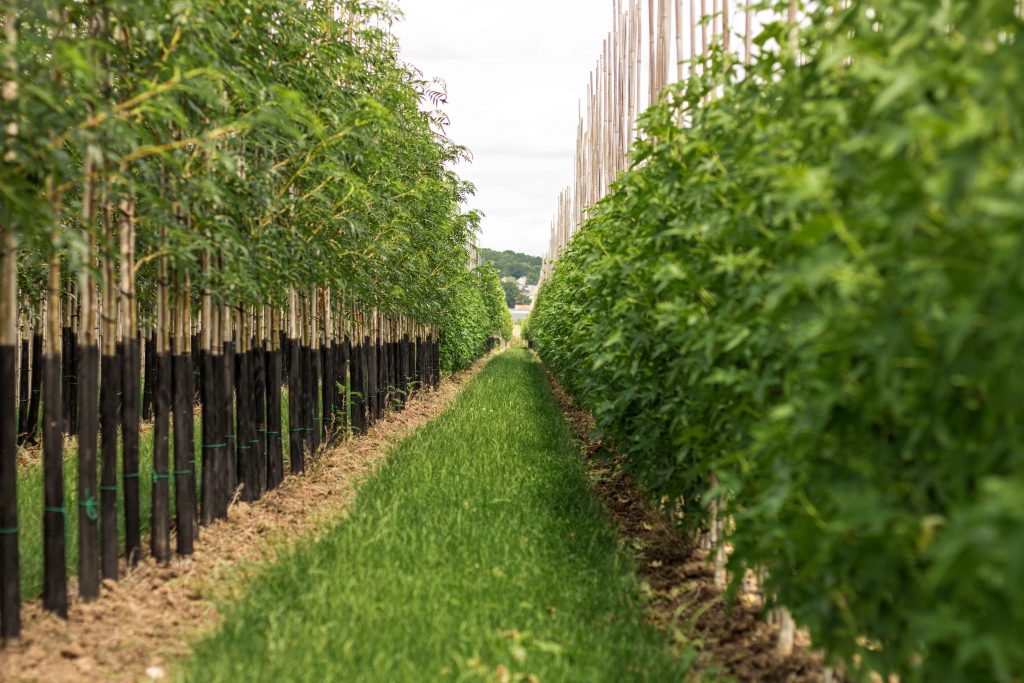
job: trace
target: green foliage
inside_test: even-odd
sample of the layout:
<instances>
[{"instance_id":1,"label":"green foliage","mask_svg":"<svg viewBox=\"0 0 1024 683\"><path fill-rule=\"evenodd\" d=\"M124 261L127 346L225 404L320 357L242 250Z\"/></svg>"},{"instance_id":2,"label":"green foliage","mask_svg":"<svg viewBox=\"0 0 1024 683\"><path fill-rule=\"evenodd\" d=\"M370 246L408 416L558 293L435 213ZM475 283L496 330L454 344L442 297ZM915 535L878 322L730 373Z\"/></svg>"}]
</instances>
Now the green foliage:
<instances>
[{"instance_id":1,"label":"green foliage","mask_svg":"<svg viewBox=\"0 0 1024 683\"><path fill-rule=\"evenodd\" d=\"M445 293L444 308L451 313L440 323L441 347L441 363L443 371L450 372L467 367L485 352L488 339L498 337L507 340L512 336L512 316L505 304L505 296L496 270L487 265L464 273Z\"/></svg>"},{"instance_id":2,"label":"green foliage","mask_svg":"<svg viewBox=\"0 0 1024 683\"><path fill-rule=\"evenodd\" d=\"M507 250L501 252L484 248L480 248L479 253L481 259L497 268L502 278L509 277L516 279L527 277L527 284L534 285L538 284L543 258Z\"/></svg>"},{"instance_id":3,"label":"green foliage","mask_svg":"<svg viewBox=\"0 0 1024 683\"><path fill-rule=\"evenodd\" d=\"M103 171L93 179L115 208L123 198L134 198L137 217L140 303L145 317L152 309L157 255L167 255L174 273L190 276L194 289L208 288L216 300L254 305L283 303L291 286L305 292L318 285L346 295L346 302L434 324L453 312L441 309L439 291L462 276L466 245L477 225L476 217L459 208L472 189L445 166L465 153L445 136L439 117L422 108L427 83L399 58L396 40L382 28L393 18L386 4L361 0L295 2L291 0L172 0L69 3L58 0L12 0L4 10L18 15L17 43L0 45L0 78L5 82L4 121L0 142L4 155L0 183L5 219L17 225L22 253L22 288L34 298L43 290L42 264L53 248L62 254L65 271L75 275L85 267L85 235L101 235L100 226L81 224L86 157ZM198 266L204 253L215 259L208 277Z\"/></svg>"},{"instance_id":4,"label":"green foliage","mask_svg":"<svg viewBox=\"0 0 1024 683\"><path fill-rule=\"evenodd\" d=\"M244 598L229 611L219 631L199 644L180 677L187 682L348 680L397 682L501 680L500 666L509 680L574 681L684 681L686 664L674 658L663 633L645 622L642 590L633 570L631 554L620 547L617 533L592 489L571 433L551 395L538 363L520 349L495 358L438 419L404 442L360 492L348 518L256 577Z\"/></svg>"},{"instance_id":5,"label":"green foliage","mask_svg":"<svg viewBox=\"0 0 1024 683\"><path fill-rule=\"evenodd\" d=\"M730 536L732 570L765 566L770 577L766 587L835 659L864 662L858 672L896 672L906 681L1018 681L1024 673L1024 604L1019 594L1024 575L1024 426L1020 405L1024 336L1024 88L1024 27L1011 2L955 0L943 3L876 0L841 9L824 2L800 34L802 63L767 50L739 83L736 66L717 56L703 78L695 78L646 114L633 165L575 239L541 293L528 329L546 362L594 412L599 431L627 455L629 466L654 493L679 500L692 527L704 522L707 502L720 495L736 525ZM725 94L703 107L700 99L724 78ZM790 27L770 24L758 42L785 36ZM708 490L712 474L722 487Z\"/></svg>"},{"instance_id":6,"label":"green foliage","mask_svg":"<svg viewBox=\"0 0 1024 683\"><path fill-rule=\"evenodd\" d=\"M516 282L507 280L502 280L501 285L503 289L506 304L507 308L512 309L519 304L530 304L530 297L526 295Z\"/></svg>"}]
</instances>

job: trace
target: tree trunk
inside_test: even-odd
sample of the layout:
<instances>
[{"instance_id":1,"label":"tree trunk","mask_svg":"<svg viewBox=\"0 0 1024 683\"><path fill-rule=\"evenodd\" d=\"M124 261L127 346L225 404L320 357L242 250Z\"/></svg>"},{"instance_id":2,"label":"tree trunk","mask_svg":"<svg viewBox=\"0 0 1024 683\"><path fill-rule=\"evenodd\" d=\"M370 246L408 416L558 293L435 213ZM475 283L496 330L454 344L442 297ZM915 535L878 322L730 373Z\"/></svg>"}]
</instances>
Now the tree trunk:
<instances>
[{"instance_id":1,"label":"tree trunk","mask_svg":"<svg viewBox=\"0 0 1024 683\"><path fill-rule=\"evenodd\" d=\"M243 313L240 317L240 325L238 331L238 341L236 370L237 388L237 424L236 441L238 481L241 487L240 499L245 502L254 502L258 497L255 488L256 475L254 465L252 443L253 438L251 412L252 397L251 374L247 318Z\"/></svg>"},{"instance_id":2,"label":"tree trunk","mask_svg":"<svg viewBox=\"0 0 1024 683\"><path fill-rule=\"evenodd\" d=\"M140 559L141 545L139 446L141 349L142 340L139 336L134 267L135 263L135 205L133 196L129 193L121 202L121 236L121 270L120 287L124 342L122 374L122 481L125 524L125 556L129 567L135 567Z\"/></svg>"},{"instance_id":3,"label":"tree trunk","mask_svg":"<svg viewBox=\"0 0 1024 683\"><path fill-rule=\"evenodd\" d=\"M122 389L121 366L118 356L117 332L118 290L115 277L114 235L112 208L108 198L104 197L103 208L105 250L103 261L103 331L101 361L101 377L104 389L101 395L101 426L102 469L100 486L101 548L101 571L103 578L117 580L119 549L117 503L118 455L118 426L120 422L120 404L119 395Z\"/></svg>"},{"instance_id":4,"label":"tree trunk","mask_svg":"<svg viewBox=\"0 0 1024 683\"><path fill-rule=\"evenodd\" d=\"M83 192L83 220L88 247L88 261L80 279L81 328L78 337L77 361L78 389L78 417L79 421L78 442L78 576L79 594L82 600L88 602L98 598L100 581L99 554L99 508L97 474L98 406L98 356L97 333L98 315L97 284L91 270L96 261L96 239L94 234L96 189L91 178L94 172L92 157L87 153L84 168L86 180Z\"/></svg>"},{"instance_id":5,"label":"tree trunk","mask_svg":"<svg viewBox=\"0 0 1024 683\"><path fill-rule=\"evenodd\" d=\"M17 243L16 228L4 214L4 205L0 204L0 301L0 638L14 638L20 636L20 607L19 534L17 504L17 408L15 367L18 349L18 318ZM14 36L13 27L7 30L8 41ZM16 18L8 13L7 23Z\"/></svg>"},{"instance_id":6,"label":"tree trunk","mask_svg":"<svg viewBox=\"0 0 1024 683\"><path fill-rule=\"evenodd\" d=\"M266 417L267 489L272 490L283 482L283 449L281 400L282 378L282 356L280 340L280 312L276 308L271 310L269 343L266 355Z\"/></svg>"},{"instance_id":7,"label":"tree trunk","mask_svg":"<svg viewBox=\"0 0 1024 683\"><path fill-rule=\"evenodd\" d=\"M29 406L22 438L18 441L22 444L34 444L37 440L42 396L43 376L43 343L44 339L41 326L34 330L31 342L31 368Z\"/></svg>"},{"instance_id":8,"label":"tree trunk","mask_svg":"<svg viewBox=\"0 0 1024 683\"><path fill-rule=\"evenodd\" d=\"M170 485L169 452L171 362L169 345L170 317L168 294L168 269L166 257L162 257L160 261L157 291L157 311L154 396L153 401L154 411L151 531L151 553L157 562L165 564L170 561L169 489ZM166 227L161 232L162 241L166 241Z\"/></svg>"},{"instance_id":9,"label":"tree trunk","mask_svg":"<svg viewBox=\"0 0 1024 683\"><path fill-rule=\"evenodd\" d=\"M253 425L253 439L252 443L256 474L257 492L260 496L267 487L268 482L267 477L268 473L266 443L266 368L265 325L270 323L265 318L263 307L259 307L257 311L255 329L251 351L253 374L253 403L252 407Z\"/></svg>"},{"instance_id":10,"label":"tree trunk","mask_svg":"<svg viewBox=\"0 0 1024 683\"><path fill-rule=\"evenodd\" d=\"M190 287L187 275L180 280L176 308L175 345L172 363L173 381L174 443L174 474L176 513L177 553L183 557L193 554L195 536L197 532L195 490L195 471L193 395L194 384L191 359Z\"/></svg>"},{"instance_id":11,"label":"tree trunk","mask_svg":"<svg viewBox=\"0 0 1024 683\"><path fill-rule=\"evenodd\" d=\"M298 322L298 299L296 294L293 290L290 295L289 320L289 342L290 350L288 404L289 426L289 453L290 469L293 474L302 473L304 469L304 460L302 430L302 366Z\"/></svg>"},{"instance_id":12,"label":"tree trunk","mask_svg":"<svg viewBox=\"0 0 1024 683\"><path fill-rule=\"evenodd\" d=\"M234 378L235 374L235 354L234 350L232 312L229 306L223 305L221 309L221 330L223 337L223 363L221 377L221 398L224 410L223 419L225 451L224 473L225 495L221 502L222 506L222 517L226 519L229 506L237 489L236 463L236 447L235 390Z\"/></svg>"},{"instance_id":13,"label":"tree trunk","mask_svg":"<svg viewBox=\"0 0 1024 683\"><path fill-rule=\"evenodd\" d=\"M53 189L53 180L49 179L51 203L53 210L53 225L52 244L48 267L48 282L46 308L46 334L42 353L43 406L44 534L44 576L43 603L44 609L54 612L63 618L67 618L66 545L67 513L64 490L63 447L61 377L61 272L58 245L60 240L59 229L60 198Z\"/></svg>"}]
</instances>

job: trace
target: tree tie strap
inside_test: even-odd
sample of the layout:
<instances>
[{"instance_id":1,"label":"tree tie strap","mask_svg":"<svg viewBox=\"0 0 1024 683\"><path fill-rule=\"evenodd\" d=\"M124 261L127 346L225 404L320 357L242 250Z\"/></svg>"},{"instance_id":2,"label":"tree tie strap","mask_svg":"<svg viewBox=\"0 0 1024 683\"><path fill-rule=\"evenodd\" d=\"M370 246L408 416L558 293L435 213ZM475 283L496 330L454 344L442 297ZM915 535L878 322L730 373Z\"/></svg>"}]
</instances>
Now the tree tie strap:
<instances>
[{"instance_id":1,"label":"tree tie strap","mask_svg":"<svg viewBox=\"0 0 1024 683\"><path fill-rule=\"evenodd\" d=\"M127 472L123 474L123 479L127 480L128 479L138 479L141 473L137 472Z\"/></svg>"},{"instance_id":2,"label":"tree tie strap","mask_svg":"<svg viewBox=\"0 0 1024 683\"><path fill-rule=\"evenodd\" d=\"M162 474L154 472L152 476L152 482L155 484L161 480L165 480L170 481L170 473Z\"/></svg>"},{"instance_id":3,"label":"tree tie strap","mask_svg":"<svg viewBox=\"0 0 1024 683\"><path fill-rule=\"evenodd\" d=\"M62 515L64 526L64 538L65 544L67 546L69 530L67 522L67 511L66 506L62 505L63 506L44 506L44 513L58 513Z\"/></svg>"},{"instance_id":4,"label":"tree tie strap","mask_svg":"<svg viewBox=\"0 0 1024 683\"><path fill-rule=\"evenodd\" d=\"M99 520L98 502L94 496L86 489L87 498L84 500L80 500L78 504L80 508L84 508L86 516L89 521L95 521Z\"/></svg>"},{"instance_id":5,"label":"tree tie strap","mask_svg":"<svg viewBox=\"0 0 1024 683\"><path fill-rule=\"evenodd\" d=\"M118 488L116 485L102 485L98 488L102 492L117 492Z\"/></svg>"},{"instance_id":6,"label":"tree tie strap","mask_svg":"<svg viewBox=\"0 0 1024 683\"><path fill-rule=\"evenodd\" d=\"M226 443L220 443L216 444L205 444L201 447L204 449L220 448L224 448L228 446L227 445Z\"/></svg>"},{"instance_id":7,"label":"tree tie strap","mask_svg":"<svg viewBox=\"0 0 1024 683\"><path fill-rule=\"evenodd\" d=\"M0 535L17 535L20 531L19 527L15 526L15 527L0 528Z\"/></svg>"},{"instance_id":8,"label":"tree tie strap","mask_svg":"<svg viewBox=\"0 0 1024 683\"><path fill-rule=\"evenodd\" d=\"M190 475L192 474L192 470L188 469L184 470L175 470L174 473L175 476L185 476Z\"/></svg>"}]
</instances>

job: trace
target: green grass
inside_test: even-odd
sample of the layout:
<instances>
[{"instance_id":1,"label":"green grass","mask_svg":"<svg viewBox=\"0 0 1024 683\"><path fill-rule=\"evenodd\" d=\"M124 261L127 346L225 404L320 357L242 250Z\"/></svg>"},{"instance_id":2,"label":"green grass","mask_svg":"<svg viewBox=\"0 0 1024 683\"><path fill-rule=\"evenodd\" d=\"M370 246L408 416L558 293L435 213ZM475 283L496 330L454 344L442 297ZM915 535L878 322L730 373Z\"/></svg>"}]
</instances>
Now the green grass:
<instances>
[{"instance_id":1,"label":"green grass","mask_svg":"<svg viewBox=\"0 0 1024 683\"><path fill-rule=\"evenodd\" d=\"M397 447L381 471L363 486L348 518L315 542L308 542L258 576L238 603L226 607L226 620L218 631L199 644L180 674L185 681L430 681L498 680L501 666L510 680L571 681L679 681L687 665L671 654L665 635L643 622L644 602L631 557L622 549L611 521L594 493L570 431L559 412L537 362L525 350L512 350L493 360L439 418Z\"/></svg>"},{"instance_id":2,"label":"green grass","mask_svg":"<svg viewBox=\"0 0 1024 683\"><path fill-rule=\"evenodd\" d=\"M21 589L23 598L31 599L41 596L43 577L43 469L40 459L18 472L18 510L20 531L19 546L21 565ZM64 486L67 515L66 534L66 551L68 576L77 575L78 550L77 447L72 439L64 452ZM140 504L140 517L143 549L148 554L151 519L152 482L150 476L153 470L153 438L152 423L147 423L139 438ZM121 453L119 445L118 472L118 511L119 547L123 556L124 546L124 513ZM194 422L197 488L197 495L201 495L201 466L202 440L201 419ZM283 433L288 434L288 392L282 392L282 407ZM176 511L173 478L170 493L170 513L172 522ZM169 442L169 458L173 470L174 454L173 422ZM288 442L284 439L285 472L288 472ZM97 454L98 464L103 458Z\"/></svg>"}]
</instances>

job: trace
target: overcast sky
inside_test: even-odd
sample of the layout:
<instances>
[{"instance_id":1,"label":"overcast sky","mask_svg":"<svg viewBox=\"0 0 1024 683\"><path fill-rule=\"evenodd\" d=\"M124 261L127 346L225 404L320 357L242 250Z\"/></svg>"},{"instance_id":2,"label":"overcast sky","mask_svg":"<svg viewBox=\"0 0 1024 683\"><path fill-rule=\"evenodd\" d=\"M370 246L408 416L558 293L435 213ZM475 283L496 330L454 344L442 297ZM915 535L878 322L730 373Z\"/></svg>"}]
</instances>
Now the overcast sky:
<instances>
[{"instance_id":1,"label":"overcast sky","mask_svg":"<svg viewBox=\"0 0 1024 683\"><path fill-rule=\"evenodd\" d=\"M473 152L473 164L460 164L458 172L478 188L470 207L485 212L479 246L543 255L547 248L550 224L560 190L572 182L578 102L585 94L587 78L600 53L601 44L612 24L611 2L599 0L397 0L405 16L393 29L400 39L404 58L419 67L427 77L439 76L447 82L449 98L445 109L451 118L450 137Z\"/></svg>"}]
</instances>

